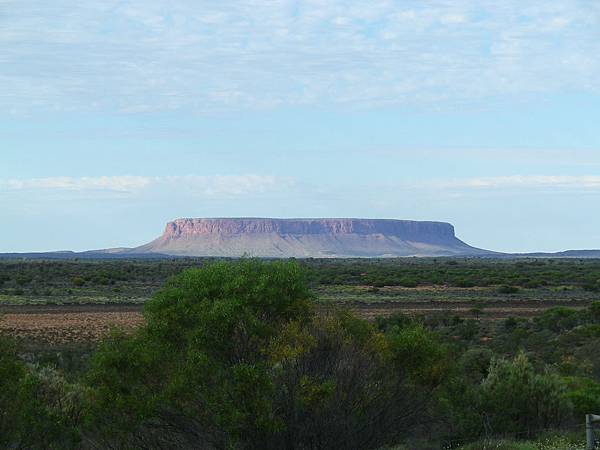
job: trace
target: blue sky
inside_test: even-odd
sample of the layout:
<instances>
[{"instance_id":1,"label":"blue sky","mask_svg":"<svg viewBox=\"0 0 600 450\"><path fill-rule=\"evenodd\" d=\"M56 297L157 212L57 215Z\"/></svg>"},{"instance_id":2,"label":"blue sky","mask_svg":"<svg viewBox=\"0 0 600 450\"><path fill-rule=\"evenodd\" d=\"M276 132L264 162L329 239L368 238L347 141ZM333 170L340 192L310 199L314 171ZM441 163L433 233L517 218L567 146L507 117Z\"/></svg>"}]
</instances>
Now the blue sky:
<instances>
[{"instance_id":1,"label":"blue sky","mask_svg":"<svg viewBox=\"0 0 600 450\"><path fill-rule=\"evenodd\" d=\"M503 251L552 251L570 248L600 248L600 5L589 1L388 1L206 1L112 0L77 2L73 0L0 0L0 251L74 250L143 244L161 233L165 222L177 217L246 216L295 217L377 217L450 221L461 238L476 246Z\"/></svg>"}]
</instances>

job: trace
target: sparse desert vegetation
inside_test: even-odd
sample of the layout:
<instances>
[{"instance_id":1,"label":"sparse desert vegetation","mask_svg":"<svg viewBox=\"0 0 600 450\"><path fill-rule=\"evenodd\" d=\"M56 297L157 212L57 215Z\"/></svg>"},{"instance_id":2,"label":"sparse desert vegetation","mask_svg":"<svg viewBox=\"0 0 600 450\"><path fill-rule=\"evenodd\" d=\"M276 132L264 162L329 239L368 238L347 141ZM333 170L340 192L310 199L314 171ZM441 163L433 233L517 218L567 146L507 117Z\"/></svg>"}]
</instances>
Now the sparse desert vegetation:
<instances>
[{"instance_id":1,"label":"sparse desert vegetation","mask_svg":"<svg viewBox=\"0 0 600 450\"><path fill-rule=\"evenodd\" d=\"M1 446L20 448L292 448L304 449L455 448L540 449L581 448L584 435L583 414L600 411L600 312L597 292L592 288L600 263L593 260L379 260L225 261L176 259L159 261L2 261L1 352L2 392L0 406L5 413L0 421ZM517 286L506 293L502 286Z\"/></svg>"},{"instance_id":2,"label":"sparse desert vegetation","mask_svg":"<svg viewBox=\"0 0 600 450\"><path fill-rule=\"evenodd\" d=\"M372 319L397 313L413 314L433 314L444 312L470 317L477 311L477 318L484 320L502 319L510 317L533 317L541 311L555 307L583 308L600 298L600 291L596 286L600 277L600 263L596 260L521 260L451 259L447 258L427 259L402 259L363 260L300 260L299 264L304 268L308 285L314 293L318 308L345 307L361 317ZM200 267L214 260L208 259L164 259L160 260L92 260L71 261L0 260L0 310L4 315L0 330L15 336L54 339L62 334L65 339L79 339L77 330L82 330L82 339L104 336L112 323L121 326L135 326L140 323L143 304L171 277L187 268Z\"/></svg>"}]
</instances>

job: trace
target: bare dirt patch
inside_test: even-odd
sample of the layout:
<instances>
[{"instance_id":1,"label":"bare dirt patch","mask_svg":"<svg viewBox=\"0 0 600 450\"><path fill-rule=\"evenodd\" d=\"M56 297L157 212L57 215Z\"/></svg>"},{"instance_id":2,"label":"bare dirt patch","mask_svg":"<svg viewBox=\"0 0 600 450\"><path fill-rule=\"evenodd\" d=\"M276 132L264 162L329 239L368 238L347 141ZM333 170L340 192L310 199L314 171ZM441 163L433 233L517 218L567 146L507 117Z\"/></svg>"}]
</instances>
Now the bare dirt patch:
<instances>
[{"instance_id":1,"label":"bare dirt patch","mask_svg":"<svg viewBox=\"0 0 600 450\"><path fill-rule=\"evenodd\" d=\"M413 315L444 313L466 317L476 317L480 319L495 320L510 317L534 317L546 310L555 307L564 307L579 309L589 306L589 301L530 301L503 301L485 302L465 301L461 302L457 301L383 302L379 303L373 302L364 302L340 303L335 306L347 308L356 314L367 319L373 320L377 317L388 317L399 313Z\"/></svg>"},{"instance_id":2,"label":"bare dirt patch","mask_svg":"<svg viewBox=\"0 0 600 450\"><path fill-rule=\"evenodd\" d=\"M139 326L144 322L140 311L126 308L122 311L116 311L112 308L103 308L97 305L89 305L89 308L74 308L70 306L49 308L41 306L37 312L34 307L29 306L22 310L5 311L0 311L0 333L21 340L43 342L54 344L64 344L76 342L83 342L98 341L107 335L113 327L130 330Z\"/></svg>"},{"instance_id":3,"label":"bare dirt patch","mask_svg":"<svg viewBox=\"0 0 600 450\"><path fill-rule=\"evenodd\" d=\"M143 322L142 309L141 305L103 305L85 304L83 305L17 305L0 307L0 333L22 340L60 344L98 341L107 335L114 326L128 331L139 327ZM494 320L510 317L533 317L552 307L562 306L579 309L588 306L589 302L568 301L564 302L552 301L532 301L460 302L422 301L420 302L343 302L317 305L319 309L325 311L334 307L347 308L363 318L373 320L377 317L387 317L399 313L415 315L438 313L444 313L466 317L476 317L483 320Z\"/></svg>"}]
</instances>

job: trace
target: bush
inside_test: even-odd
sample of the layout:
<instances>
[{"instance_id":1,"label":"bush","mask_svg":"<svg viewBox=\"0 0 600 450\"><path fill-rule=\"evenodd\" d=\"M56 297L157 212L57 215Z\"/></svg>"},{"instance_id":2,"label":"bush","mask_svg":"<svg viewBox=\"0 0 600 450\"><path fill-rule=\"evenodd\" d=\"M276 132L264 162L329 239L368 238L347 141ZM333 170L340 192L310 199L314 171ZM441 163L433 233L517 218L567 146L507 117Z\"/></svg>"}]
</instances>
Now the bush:
<instances>
[{"instance_id":1,"label":"bush","mask_svg":"<svg viewBox=\"0 0 600 450\"><path fill-rule=\"evenodd\" d=\"M600 323L600 301L595 301L589 306L588 311L590 320L594 323Z\"/></svg>"},{"instance_id":2,"label":"bush","mask_svg":"<svg viewBox=\"0 0 600 450\"><path fill-rule=\"evenodd\" d=\"M514 317L511 316L511 317L506 318L504 321L504 326L506 330L511 330L515 328L518 324L518 320Z\"/></svg>"},{"instance_id":3,"label":"bush","mask_svg":"<svg viewBox=\"0 0 600 450\"><path fill-rule=\"evenodd\" d=\"M469 319L464 321L457 326L457 330L461 338L467 340L471 340L475 338L479 334L481 327L477 320Z\"/></svg>"},{"instance_id":4,"label":"bush","mask_svg":"<svg viewBox=\"0 0 600 450\"><path fill-rule=\"evenodd\" d=\"M487 377L492 359L493 359L493 353L490 349L484 348L472 348L464 352L458 363L461 370L461 378L472 382L478 384Z\"/></svg>"},{"instance_id":5,"label":"bush","mask_svg":"<svg viewBox=\"0 0 600 450\"><path fill-rule=\"evenodd\" d=\"M399 285L403 287L412 288L417 287L419 283L416 279L412 278L404 277L405 278L401 278L398 282Z\"/></svg>"},{"instance_id":6,"label":"bush","mask_svg":"<svg viewBox=\"0 0 600 450\"><path fill-rule=\"evenodd\" d=\"M0 338L0 448L8 448L18 437L21 425L19 415L19 385L26 373L24 365L18 362L16 350L14 344L5 339Z\"/></svg>"},{"instance_id":7,"label":"bush","mask_svg":"<svg viewBox=\"0 0 600 450\"><path fill-rule=\"evenodd\" d=\"M445 352L423 328L391 329L386 336L376 331L374 327L347 314L340 313L323 319L317 319L304 327L294 323L286 328L270 349L274 371L273 375L276 395L274 405L280 416L283 428L263 443L262 448L313 448L318 441L318 449L359 449L380 448L386 444L395 444L402 435L427 419L423 413L433 398L431 392L439 383L445 369Z\"/></svg>"},{"instance_id":8,"label":"bush","mask_svg":"<svg viewBox=\"0 0 600 450\"><path fill-rule=\"evenodd\" d=\"M476 286L476 284L473 280L469 279L461 278L459 278L455 280L454 285L458 287L465 288L470 288Z\"/></svg>"},{"instance_id":9,"label":"bush","mask_svg":"<svg viewBox=\"0 0 600 450\"><path fill-rule=\"evenodd\" d=\"M24 286L28 284L32 281L33 278L31 276L23 274L19 274L14 278L15 283L19 286Z\"/></svg>"},{"instance_id":10,"label":"bush","mask_svg":"<svg viewBox=\"0 0 600 450\"><path fill-rule=\"evenodd\" d=\"M554 307L543 312L540 316L536 317L534 321L539 327L550 330L557 333L572 329L581 323L583 318L579 311L564 307Z\"/></svg>"},{"instance_id":11,"label":"bush","mask_svg":"<svg viewBox=\"0 0 600 450\"><path fill-rule=\"evenodd\" d=\"M98 447L161 448L169 445L187 448L327 448L367 449L395 443L400 435L429 417L424 413L433 397L432 392L443 379L447 365L446 353L433 336L420 326L391 326L381 333L373 325L343 312L320 318L313 316L310 305L311 294L306 288L300 268L296 263L244 261L215 264L202 269L189 270L174 279L145 306L147 326L131 337L116 335L101 347L93 359L89 381L94 393L90 420Z\"/></svg>"},{"instance_id":12,"label":"bush","mask_svg":"<svg viewBox=\"0 0 600 450\"><path fill-rule=\"evenodd\" d=\"M536 373L532 365L524 354L520 353L512 361L500 359L493 361L490 367L488 376L483 381L481 387L480 408L487 418L488 426L494 434L511 433L520 433L532 438L540 430L558 426L571 414L571 405L565 395L566 386L557 376L547 372L540 374Z\"/></svg>"},{"instance_id":13,"label":"bush","mask_svg":"<svg viewBox=\"0 0 600 450\"><path fill-rule=\"evenodd\" d=\"M113 431L127 431L127 446L141 446L148 439L156 446L166 445L165 442L180 442L184 447L199 442L213 442L221 446L234 446L241 442L259 442L281 425L272 408L273 384L268 375L269 369L264 352L269 343L284 325L293 321L303 322L309 319L311 295L305 286L302 273L297 263L268 263L251 260L243 260L238 262L214 264L202 269L190 269L174 279L145 306L147 327L131 338L119 336L103 346L93 359L90 380L98 395L94 417L107 439L115 438Z\"/></svg>"},{"instance_id":14,"label":"bush","mask_svg":"<svg viewBox=\"0 0 600 450\"><path fill-rule=\"evenodd\" d=\"M28 367L19 361L15 345L1 338L0 343L0 448L40 448L51 449L76 448L79 441L78 425L80 424L83 413L85 390L81 386L68 383L60 374L48 368Z\"/></svg>"},{"instance_id":15,"label":"bush","mask_svg":"<svg viewBox=\"0 0 600 450\"><path fill-rule=\"evenodd\" d=\"M515 294L519 292L519 288L515 286L509 285L503 285L498 288L498 293L503 294Z\"/></svg>"},{"instance_id":16,"label":"bush","mask_svg":"<svg viewBox=\"0 0 600 450\"><path fill-rule=\"evenodd\" d=\"M77 277L73 277L71 281L74 286L79 287L85 285L85 279L81 278L83 277L75 276Z\"/></svg>"},{"instance_id":17,"label":"bush","mask_svg":"<svg viewBox=\"0 0 600 450\"><path fill-rule=\"evenodd\" d=\"M575 416L578 418L582 418L587 414L593 413L596 411L600 411L600 383L590 379L585 379L578 378L569 380L569 389L567 396L572 403Z\"/></svg>"}]
</instances>

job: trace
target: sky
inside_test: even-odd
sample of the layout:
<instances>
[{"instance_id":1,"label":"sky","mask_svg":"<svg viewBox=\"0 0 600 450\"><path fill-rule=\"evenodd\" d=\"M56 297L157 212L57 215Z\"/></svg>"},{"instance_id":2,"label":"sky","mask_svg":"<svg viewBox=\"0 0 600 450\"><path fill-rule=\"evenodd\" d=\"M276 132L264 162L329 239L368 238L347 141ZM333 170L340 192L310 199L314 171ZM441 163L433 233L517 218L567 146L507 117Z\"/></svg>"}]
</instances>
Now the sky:
<instances>
[{"instance_id":1,"label":"sky","mask_svg":"<svg viewBox=\"0 0 600 450\"><path fill-rule=\"evenodd\" d=\"M479 248L515 252L600 248L600 3L588 0L403 0L237 0L206 1L200 0L0 0L0 252L79 250L141 245L160 235L167 221L180 217L357 217L447 221L455 225L458 237Z\"/></svg>"}]
</instances>

